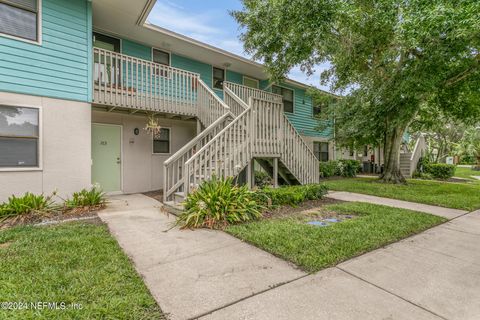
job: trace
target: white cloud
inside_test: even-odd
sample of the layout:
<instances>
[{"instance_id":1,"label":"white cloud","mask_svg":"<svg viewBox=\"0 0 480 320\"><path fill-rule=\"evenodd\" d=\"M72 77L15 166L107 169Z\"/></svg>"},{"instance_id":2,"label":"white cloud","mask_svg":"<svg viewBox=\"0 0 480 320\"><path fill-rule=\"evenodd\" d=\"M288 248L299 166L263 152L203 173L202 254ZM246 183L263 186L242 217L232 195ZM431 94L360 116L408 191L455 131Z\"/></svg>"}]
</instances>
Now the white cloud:
<instances>
[{"instance_id":1,"label":"white cloud","mask_svg":"<svg viewBox=\"0 0 480 320\"><path fill-rule=\"evenodd\" d=\"M244 52L243 44L238 38L239 31L234 22L228 20L218 21L219 16L223 19L229 15L225 10L221 10L217 8L207 8L199 12L192 12L191 8L186 8L170 0L159 0L148 17L149 22L159 26L173 31L233 53L248 58L252 58ZM320 86L320 73L325 69L329 68L330 64L323 64L316 67L315 73L308 77L298 67L291 70L288 77L294 80L328 90L328 86Z\"/></svg>"},{"instance_id":2,"label":"white cloud","mask_svg":"<svg viewBox=\"0 0 480 320\"><path fill-rule=\"evenodd\" d=\"M167 1L158 1L148 18L150 23L155 24L173 31L178 32L190 37L194 34L202 35L203 37L210 38L221 33L221 31L213 27L211 21L213 18L210 14L206 13L195 14L186 10L182 7Z\"/></svg>"}]
</instances>

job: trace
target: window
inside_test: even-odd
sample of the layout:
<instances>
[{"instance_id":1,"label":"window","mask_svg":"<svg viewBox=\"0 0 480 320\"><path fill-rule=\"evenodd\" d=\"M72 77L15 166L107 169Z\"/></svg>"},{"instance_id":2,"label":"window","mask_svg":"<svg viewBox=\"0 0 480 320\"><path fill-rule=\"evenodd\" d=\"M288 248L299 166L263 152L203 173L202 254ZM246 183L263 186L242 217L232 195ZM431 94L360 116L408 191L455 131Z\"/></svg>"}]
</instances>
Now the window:
<instances>
[{"instance_id":1,"label":"window","mask_svg":"<svg viewBox=\"0 0 480 320\"><path fill-rule=\"evenodd\" d=\"M259 81L256 79L255 79L248 77L244 76L243 79L243 85L244 85L248 87L258 89L259 87Z\"/></svg>"},{"instance_id":2,"label":"window","mask_svg":"<svg viewBox=\"0 0 480 320\"><path fill-rule=\"evenodd\" d=\"M329 146L328 142L314 142L314 153L318 160L324 162L325 162L329 160Z\"/></svg>"},{"instance_id":3,"label":"window","mask_svg":"<svg viewBox=\"0 0 480 320\"><path fill-rule=\"evenodd\" d=\"M153 153L170 153L170 129L168 128L161 128L159 133L153 137Z\"/></svg>"},{"instance_id":4,"label":"window","mask_svg":"<svg viewBox=\"0 0 480 320\"><path fill-rule=\"evenodd\" d=\"M368 156L368 145L365 145L364 147L363 156L366 157Z\"/></svg>"},{"instance_id":5,"label":"window","mask_svg":"<svg viewBox=\"0 0 480 320\"><path fill-rule=\"evenodd\" d=\"M220 68L213 67L213 87L217 89L223 89L223 83L225 79L225 70Z\"/></svg>"},{"instance_id":6,"label":"window","mask_svg":"<svg viewBox=\"0 0 480 320\"><path fill-rule=\"evenodd\" d=\"M17 107L0 105L0 168L13 167L13 168L28 167L39 167L39 109L35 108Z\"/></svg>"},{"instance_id":7,"label":"window","mask_svg":"<svg viewBox=\"0 0 480 320\"><path fill-rule=\"evenodd\" d=\"M152 56L153 62L168 66L170 65L170 54L167 52L162 51L154 48L152 51Z\"/></svg>"},{"instance_id":8,"label":"window","mask_svg":"<svg viewBox=\"0 0 480 320\"><path fill-rule=\"evenodd\" d=\"M272 93L280 95L284 98L282 99L284 107L284 112L293 113L294 111L294 95L293 90L273 85L272 86Z\"/></svg>"},{"instance_id":9,"label":"window","mask_svg":"<svg viewBox=\"0 0 480 320\"><path fill-rule=\"evenodd\" d=\"M170 66L170 54L167 52L163 51L153 48L152 51L152 59L154 63L157 63L166 66ZM168 77L168 71L166 70L162 67L155 67L154 70L155 68L154 74L158 76L159 75L163 77Z\"/></svg>"},{"instance_id":10,"label":"window","mask_svg":"<svg viewBox=\"0 0 480 320\"><path fill-rule=\"evenodd\" d=\"M0 0L0 33L37 42L40 34L39 29L39 2L36 0Z\"/></svg>"},{"instance_id":11,"label":"window","mask_svg":"<svg viewBox=\"0 0 480 320\"><path fill-rule=\"evenodd\" d=\"M121 83L120 68L119 64L117 64L117 60L114 56L110 59L108 58L109 56L94 54L94 81L96 85L116 85ZM120 53L120 39L97 33L93 33L93 45L94 47L114 52Z\"/></svg>"},{"instance_id":12,"label":"window","mask_svg":"<svg viewBox=\"0 0 480 320\"><path fill-rule=\"evenodd\" d=\"M318 106L313 106L313 116L316 117L320 115L322 110L322 109L321 105L316 105Z\"/></svg>"},{"instance_id":13,"label":"window","mask_svg":"<svg viewBox=\"0 0 480 320\"><path fill-rule=\"evenodd\" d=\"M98 48L115 52L120 53L120 39L97 33L93 32L93 46Z\"/></svg>"}]
</instances>

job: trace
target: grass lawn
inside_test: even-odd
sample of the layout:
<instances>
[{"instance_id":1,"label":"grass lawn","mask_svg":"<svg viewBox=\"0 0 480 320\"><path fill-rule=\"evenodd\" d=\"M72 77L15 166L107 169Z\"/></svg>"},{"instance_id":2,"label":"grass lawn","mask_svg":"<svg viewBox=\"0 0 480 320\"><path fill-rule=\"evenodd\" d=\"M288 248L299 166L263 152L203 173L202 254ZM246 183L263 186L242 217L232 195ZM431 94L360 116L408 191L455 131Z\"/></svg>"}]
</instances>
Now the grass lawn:
<instances>
[{"instance_id":1,"label":"grass lawn","mask_svg":"<svg viewBox=\"0 0 480 320\"><path fill-rule=\"evenodd\" d=\"M1 302L65 302L68 307L72 303L81 304L82 308L78 310L70 308L63 310L6 310L0 307L0 319L164 319L160 309L132 265L115 240L109 233L104 224L85 223L68 223L47 227L18 227L0 231L0 268Z\"/></svg>"},{"instance_id":2,"label":"grass lawn","mask_svg":"<svg viewBox=\"0 0 480 320\"><path fill-rule=\"evenodd\" d=\"M330 190L345 191L372 195L427 204L472 211L480 208L480 184L474 183L454 183L425 180L419 180L409 179L407 185L400 185L384 184L375 179L369 178L354 178L350 179L326 180L324 182Z\"/></svg>"},{"instance_id":3,"label":"grass lawn","mask_svg":"<svg viewBox=\"0 0 480 320\"><path fill-rule=\"evenodd\" d=\"M292 262L309 272L314 272L327 267L335 265L340 262L419 232L445 221L447 219L414 211L364 203L352 203L326 205L322 210L333 211L338 214L355 214L356 218L333 224L327 227L319 227L305 224L313 218L304 215L282 218L265 219L252 223L229 226L226 231L231 234L269 252Z\"/></svg>"},{"instance_id":4,"label":"grass lawn","mask_svg":"<svg viewBox=\"0 0 480 320\"><path fill-rule=\"evenodd\" d=\"M460 177L474 180L475 182L480 183L480 180L478 180L471 177L473 176L480 176L480 171L478 171L471 169L471 167L465 168L467 167L457 167L455 171L455 177Z\"/></svg>"}]
</instances>

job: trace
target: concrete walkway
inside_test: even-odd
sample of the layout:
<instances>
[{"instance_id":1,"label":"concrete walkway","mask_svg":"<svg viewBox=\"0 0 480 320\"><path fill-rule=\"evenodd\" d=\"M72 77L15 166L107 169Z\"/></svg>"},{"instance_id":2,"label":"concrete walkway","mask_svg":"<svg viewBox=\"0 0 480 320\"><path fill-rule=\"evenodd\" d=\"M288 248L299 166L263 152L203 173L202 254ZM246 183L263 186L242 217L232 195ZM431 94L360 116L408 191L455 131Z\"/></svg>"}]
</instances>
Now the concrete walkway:
<instances>
[{"instance_id":1,"label":"concrete walkway","mask_svg":"<svg viewBox=\"0 0 480 320\"><path fill-rule=\"evenodd\" d=\"M175 229L165 232L174 220L159 211L160 203L143 195L115 196L109 208L99 214L106 223L124 250L130 257L163 311L169 314L170 319L255 319L330 319L337 320L362 319L416 319L420 320L437 319L480 319L480 211L466 214L425 232L350 260L312 275L308 275L287 263L221 232L204 230L182 231Z\"/></svg>"},{"instance_id":2,"label":"concrete walkway","mask_svg":"<svg viewBox=\"0 0 480 320\"><path fill-rule=\"evenodd\" d=\"M444 224L417 235L342 263L335 267L327 269L260 294L208 315L202 319L216 320L225 319L233 320L274 319L280 320L297 319L327 319L331 320L368 319L411 319L422 320L431 319L474 320L480 318L480 210L452 220Z\"/></svg>"},{"instance_id":3,"label":"concrete walkway","mask_svg":"<svg viewBox=\"0 0 480 320\"><path fill-rule=\"evenodd\" d=\"M327 194L327 197L338 200L353 202L364 202L406 209L428 213L434 215L441 216L450 219L455 218L467 213L467 211L442 207L423 204L387 198L355 193L340 191L332 191Z\"/></svg>"},{"instance_id":4,"label":"concrete walkway","mask_svg":"<svg viewBox=\"0 0 480 320\"><path fill-rule=\"evenodd\" d=\"M222 232L206 230L182 231L175 228L167 232L172 226L175 218L160 211L161 203L146 196L138 194L110 197L110 204L107 209L99 213L100 218L107 223L111 232L116 238L123 249L133 261L136 268L164 313L169 314L169 319L187 319L194 318L290 281L298 279L307 274L288 263Z\"/></svg>"}]
</instances>

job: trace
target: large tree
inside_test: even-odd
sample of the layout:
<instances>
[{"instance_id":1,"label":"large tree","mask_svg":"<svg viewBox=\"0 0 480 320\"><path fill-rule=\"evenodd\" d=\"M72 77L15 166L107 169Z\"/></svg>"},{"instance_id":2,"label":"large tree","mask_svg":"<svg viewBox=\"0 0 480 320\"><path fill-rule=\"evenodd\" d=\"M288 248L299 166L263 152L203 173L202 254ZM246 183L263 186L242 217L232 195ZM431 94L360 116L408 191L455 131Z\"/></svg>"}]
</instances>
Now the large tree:
<instances>
[{"instance_id":1,"label":"large tree","mask_svg":"<svg viewBox=\"0 0 480 320\"><path fill-rule=\"evenodd\" d=\"M336 133L337 143L345 145L383 144L385 167L382 179L387 182L405 182L399 167L399 153L403 135L413 119L423 116L423 110L436 109L451 117L472 121L480 117L480 1L475 0L261 0L243 0L243 9L232 13L244 30L241 36L245 49L256 59L262 60L275 80L282 79L294 66L300 66L306 73L312 73L316 64L328 62L332 66L321 74L322 82L330 84L332 90L346 95L335 105Z\"/></svg>"}]
</instances>

